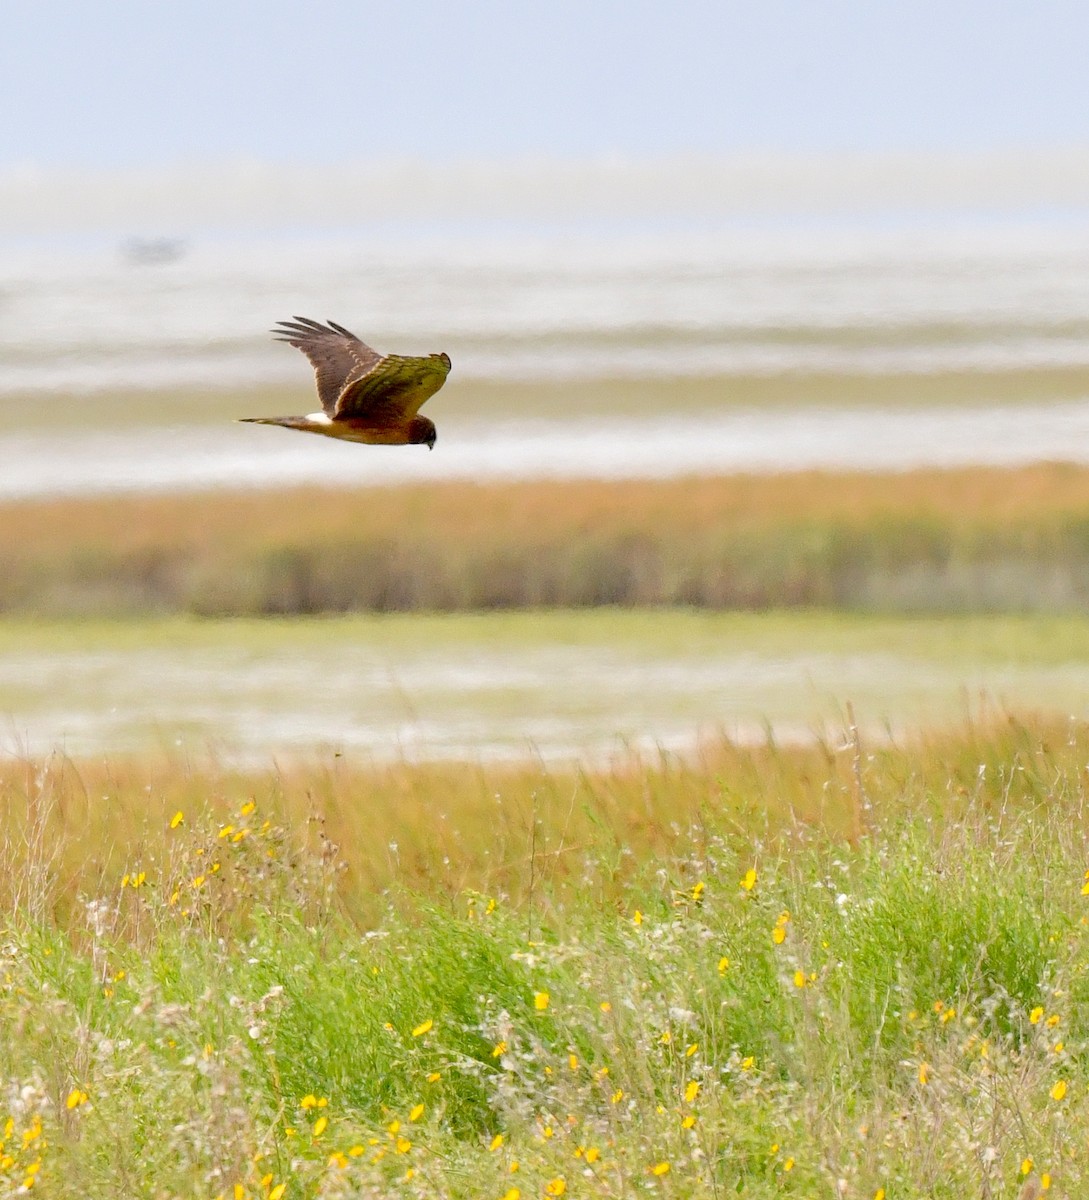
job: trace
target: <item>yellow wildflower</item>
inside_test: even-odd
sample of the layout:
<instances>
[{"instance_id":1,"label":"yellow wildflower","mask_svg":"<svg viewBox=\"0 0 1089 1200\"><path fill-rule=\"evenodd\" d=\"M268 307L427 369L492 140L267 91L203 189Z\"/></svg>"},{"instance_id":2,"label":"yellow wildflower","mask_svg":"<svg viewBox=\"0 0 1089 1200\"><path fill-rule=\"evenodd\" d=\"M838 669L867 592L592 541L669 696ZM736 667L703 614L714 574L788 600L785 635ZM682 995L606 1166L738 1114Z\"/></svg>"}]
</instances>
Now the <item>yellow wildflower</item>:
<instances>
[{"instance_id":1,"label":"yellow wildflower","mask_svg":"<svg viewBox=\"0 0 1089 1200\"><path fill-rule=\"evenodd\" d=\"M546 1196L555 1197L562 1196L566 1191L566 1182L562 1176L557 1176L546 1185L545 1192Z\"/></svg>"},{"instance_id":2,"label":"yellow wildflower","mask_svg":"<svg viewBox=\"0 0 1089 1200\"><path fill-rule=\"evenodd\" d=\"M756 884L757 880L757 871L753 868L749 868L740 882L740 886L746 891L752 891Z\"/></svg>"},{"instance_id":3,"label":"yellow wildflower","mask_svg":"<svg viewBox=\"0 0 1089 1200\"><path fill-rule=\"evenodd\" d=\"M416 1122L422 1117L425 1107L423 1103L418 1103L410 1110L409 1117L409 1122Z\"/></svg>"},{"instance_id":4,"label":"yellow wildflower","mask_svg":"<svg viewBox=\"0 0 1089 1200\"><path fill-rule=\"evenodd\" d=\"M924 1062L919 1065L918 1072L918 1080L920 1084L925 1086L928 1082L929 1078L929 1067L927 1063Z\"/></svg>"},{"instance_id":5,"label":"yellow wildflower","mask_svg":"<svg viewBox=\"0 0 1089 1200\"><path fill-rule=\"evenodd\" d=\"M72 1110L87 1102L88 1098L88 1093L75 1087L68 1095L66 1101L66 1109Z\"/></svg>"},{"instance_id":6,"label":"yellow wildflower","mask_svg":"<svg viewBox=\"0 0 1089 1200\"><path fill-rule=\"evenodd\" d=\"M548 992L542 991L534 993L534 1006L537 1011L544 1011L549 1007L550 997Z\"/></svg>"},{"instance_id":7,"label":"yellow wildflower","mask_svg":"<svg viewBox=\"0 0 1089 1200\"><path fill-rule=\"evenodd\" d=\"M1059 1079L1053 1086L1050 1091L1051 1099L1057 1102L1061 1102L1064 1098L1067 1092L1067 1081Z\"/></svg>"},{"instance_id":8,"label":"yellow wildflower","mask_svg":"<svg viewBox=\"0 0 1089 1200\"><path fill-rule=\"evenodd\" d=\"M493 1152L501 1148L504 1142L504 1135L501 1133L497 1133L493 1138L488 1149Z\"/></svg>"},{"instance_id":9,"label":"yellow wildflower","mask_svg":"<svg viewBox=\"0 0 1089 1200\"><path fill-rule=\"evenodd\" d=\"M314 1138L319 1138L324 1132L328 1125L328 1117L322 1115L314 1124L312 1133Z\"/></svg>"},{"instance_id":10,"label":"yellow wildflower","mask_svg":"<svg viewBox=\"0 0 1089 1200\"><path fill-rule=\"evenodd\" d=\"M692 1080L686 1086L684 1093L684 1099L687 1104L692 1104L696 1099L700 1090L701 1084L696 1080Z\"/></svg>"},{"instance_id":11,"label":"yellow wildflower","mask_svg":"<svg viewBox=\"0 0 1089 1200\"><path fill-rule=\"evenodd\" d=\"M412 1037L420 1037L430 1032L434 1024L434 1020L429 1018L424 1021L412 1029Z\"/></svg>"},{"instance_id":12,"label":"yellow wildflower","mask_svg":"<svg viewBox=\"0 0 1089 1200\"><path fill-rule=\"evenodd\" d=\"M671 1171L671 1164L667 1161L660 1161L651 1168L651 1173L655 1176L663 1176Z\"/></svg>"},{"instance_id":13,"label":"yellow wildflower","mask_svg":"<svg viewBox=\"0 0 1089 1200\"><path fill-rule=\"evenodd\" d=\"M493 1048L491 1055L494 1058L499 1058L507 1051L508 1045L505 1040L500 1040Z\"/></svg>"},{"instance_id":14,"label":"yellow wildflower","mask_svg":"<svg viewBox=\"0 0 1089 1200\"><path fill-rule=\"evenodd\" d=\"M1040 1021L1044 1014L1044 1010L1042 1006L1036 1006L1031 1010L1029 1017L1030 1024L1035 1025Z\"/></svg>"},{"instance_id":15,"label":"yellow wildflower","mask_svg":"<svg viewBox=\"0 0 1089 1200\"><path fill-rule=\"evenodd\" d=\"M169 825L170 829L175 829L184 823L184 815L182 811L178 810L171 819Z\"/></svg>"},{"instance_id":16,"label":"yellow wildflower","mask_svg":"<svg viewBox=\"0 0 1089 1200\"><path fill-rule=\"evenodd\" d=\"M600 1151L595 1147L589 1147L585 1153L585 1160L588 1164L592 1164L597 1161L600 1156Z\"/></svg>"}]
</instances>

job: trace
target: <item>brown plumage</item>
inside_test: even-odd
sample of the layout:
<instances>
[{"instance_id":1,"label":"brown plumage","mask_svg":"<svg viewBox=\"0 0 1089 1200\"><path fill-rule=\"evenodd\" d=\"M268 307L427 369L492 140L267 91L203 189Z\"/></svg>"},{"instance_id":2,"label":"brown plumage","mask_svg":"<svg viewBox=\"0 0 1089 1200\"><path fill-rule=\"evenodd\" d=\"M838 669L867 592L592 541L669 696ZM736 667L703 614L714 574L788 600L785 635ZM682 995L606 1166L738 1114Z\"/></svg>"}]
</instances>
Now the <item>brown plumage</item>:
<instances>
[{"instance_id":1,"label":"brown plumage","mask_svg":"<svg viewBox=\"0 0 1089 1200\"><path fill-rule=\"evenodd\" d=\"M366 444L425 444L433 448L437 435L432 420L417 415L422 404L443 386L452 364L446 353L417 357L379 354L346 329L330 320L324 325L310 319L296 316L293 321L281 321L272 331L278 339L300 349L314 366L317 390L323 411L305 416L242 418L246 422L270 424Z\"/></svg>"}]
</instances>

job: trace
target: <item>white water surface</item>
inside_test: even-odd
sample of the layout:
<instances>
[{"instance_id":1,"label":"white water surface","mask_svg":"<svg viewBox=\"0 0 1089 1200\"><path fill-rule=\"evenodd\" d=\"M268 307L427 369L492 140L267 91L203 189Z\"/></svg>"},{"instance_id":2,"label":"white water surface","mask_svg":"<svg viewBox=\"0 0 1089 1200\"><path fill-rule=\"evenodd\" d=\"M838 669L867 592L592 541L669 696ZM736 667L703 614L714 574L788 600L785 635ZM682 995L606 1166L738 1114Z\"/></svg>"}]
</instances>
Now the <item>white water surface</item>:
<instances>
[{"instance_id":1,"label":"white water surface","mask_svg":"<svg viewBox=\"0 0 1089 1200\"><path fill-rule=\"evenodd\" d=\"M769 472L813 468L901 470L925 466L1014 465L1047 460L1089 463L1089 399L1075 403L961 408L751 410L680 414L668 420L628 417L486 422L452 416L442 423L437 447L361 447L273 428L231 424L89 432L67 437L38 431L0 435L0 499L312 484L353 486L451 480L558 478L652 478L737 472Z\"/></svg>"},{"instance_id":2,"label":"white water surface","mask_svg":"<svg viewBox=\"0 0 1089 1200\"><path fill-rule=\"evenodd\" d=\"M94 394L117 388L224 387L301 382L303 366L291 350L268 341L269 325L294 314L337 319L384 352L450 352L459 378L521 380L770 375L795 372L866 373L1003 370L1008 368L1089 367L1089 224L998 226L960 221L951 226L608 231L585 228L482 232L470 223L437 232L248 238L205 235L179 240L177 261L143 264L130 260L122 242L61 247L43 242L4 246L0 258L0 396L40 392Z\"/></svg>"},{"instance_id":3,"label":"white water surface","mask_svg":"<svg viewBox=\"0 0 1089 1200\"><path fill-rule=\"evenodd\" d=\"M922 635L915 653L833 647L819 630L808 650L796 634L760 638L759 649L746 649L744 631L732 631L729 617L711 620L708 631L665 649L652 637L616 637L599 621L598 636L571 641L546 618L537 633L518 640L503 634L512 622L494 618L495 641L435 636L416 641L385 637L380 620L339 622L343 637L314 637L318 624L279 622L255 636L228 637L229 628L211 623L178 636L178 625L121 640L89 629L81 646L0 649L0 755L40 755L59 750L74 756L180 750L239 764L347 752L373 759L552 760L601 761L625 752L690 751L723 733L741 742L763 742L769 735L789 744L842 734L846 700L869 737L928 729L1004 703L1055 716L1084 713L1089 696L1086 662L1005 662L962 654L956 661L939 658ZM664 628L679 619L666 612L658 618Z\"/></svg>"}]
</instances>

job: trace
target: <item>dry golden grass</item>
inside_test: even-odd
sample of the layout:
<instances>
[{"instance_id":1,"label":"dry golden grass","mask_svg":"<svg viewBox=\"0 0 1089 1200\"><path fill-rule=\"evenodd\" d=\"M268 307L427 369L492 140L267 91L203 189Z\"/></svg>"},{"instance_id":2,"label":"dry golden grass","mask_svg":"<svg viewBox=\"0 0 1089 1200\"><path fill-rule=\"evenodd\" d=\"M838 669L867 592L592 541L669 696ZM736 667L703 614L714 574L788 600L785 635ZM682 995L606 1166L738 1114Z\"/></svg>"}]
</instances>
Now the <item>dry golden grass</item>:
<instances>
[{"instance_id":1,"label":"dry golden grass","mask_svg":"<svg viewBox=\"0 0 1089 1200\"><path fill-rule=\"evenodd\" d=\"M389 887L407 888L451 901L466 891L501 892L519 903L541 888L555 899L582 888L584 855L615 863L612 872L595 874L600 901L614 902L635 874L674 849L680 830L737 831L747 839L770 839L799 826L816 826L829 838L856 841L865 831L875 805L884 820L936 806L946 819L980 799L980 764L1019 762L1011 786L1020 797L1032 796L1041 779L1034 765L1042 756L1067 756L1062 728L1037 729L1014 721L917 738L908 745L860 746L847 735L838 744L740 746L726 740L710 742L693 758L621 759L608 768L586 769L535 764L406 763L360 766L336 756L325 765L299 765L257 771L199 768L166 757L73 761L58 755L45 762L0 761L0 821L7 833L8 881L20 878L21 846L63 846L63 860L56 864L62 900L88 872L119 875L158 841L170 814L206 812L227 822L246 799L256 799L265 814L293 829L307 830L316 847L335 842L337 857L347 866L342 890L351 907L367 911ZM880 780L874 791L863 776Z\"/></svg>"},{"instance_id":2,"label":"dry golden grass","mask_svg":"<svg viewBox=\"0 0 1089 1200\"><path fill-rule=\"evenodd\" d=\"M137 509L131 497L20 501L0 505L0 553L6 557L33 545L43 554L104 545L118 551L169 551L184 546L196 551L213 546L394 536L409 542L423 535L466 546L485 541L501 543L633 532L667 536L710 527L744 528L761 531L805 517L814 521L847 519L861 523L880 518L926 515L956 525L1031 521L1072 513L1089 516L1089 468L1065 464L1043 464L1011 469L982 467L887 474L813 471L776 475L701 477L659 481L546 481L480 484L459 483L347 490L310 488L140 497Z\"/></svg>"}]
</instances>

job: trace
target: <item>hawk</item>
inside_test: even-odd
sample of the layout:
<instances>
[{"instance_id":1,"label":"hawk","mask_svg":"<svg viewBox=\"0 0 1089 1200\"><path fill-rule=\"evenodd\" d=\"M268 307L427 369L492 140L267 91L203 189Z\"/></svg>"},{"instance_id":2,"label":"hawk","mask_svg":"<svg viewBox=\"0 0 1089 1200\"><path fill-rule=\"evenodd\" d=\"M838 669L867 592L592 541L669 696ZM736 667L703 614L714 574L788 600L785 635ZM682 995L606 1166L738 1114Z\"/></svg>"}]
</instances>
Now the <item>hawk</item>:
<instances>
[{"instance_id":1,"label":"hawk","mask_svg":"<svg viewBox=\"0 0 1089 1200\"><path fill-rule=\"evenodd\" d=\"M241 418L246 422L269 424L360 443L393 445L425 444L432 449L437 438L434 422L417 414L423 403L442 387L452 366L446 352L420 357L379 354L344 327L330 320L324 325L311 319L296 316L293 321L282 321L271 331L278 339L302 350L314 368L322 412L301 416Z\"/></svg>"}]
</instances>

